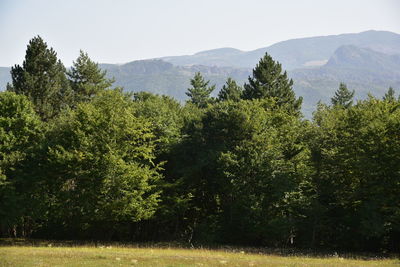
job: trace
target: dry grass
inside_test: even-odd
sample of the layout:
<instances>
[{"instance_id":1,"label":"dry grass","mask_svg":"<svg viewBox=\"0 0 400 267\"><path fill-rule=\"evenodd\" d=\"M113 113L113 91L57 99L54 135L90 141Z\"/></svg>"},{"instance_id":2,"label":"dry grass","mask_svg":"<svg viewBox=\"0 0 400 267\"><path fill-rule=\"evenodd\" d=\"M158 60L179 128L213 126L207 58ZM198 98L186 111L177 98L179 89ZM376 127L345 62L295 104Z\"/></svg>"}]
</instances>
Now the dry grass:
<instances>
[{"instance_id":1,"label":"dry grass","mask_svg":"<svg viewBox=\"0 0 400 267\"><path fill-rule=\"evenodd\" d=\"M154 248L144 248L101 246L96 247L82 246L78 247L54 246L49 245L45 247L21 246L4 246L0 247L0 266L115 266L226 266L322 266L383 266L400 266L400 259L376 259L372 260L358 259L346 259L338 256L324 257L319 258L315 257L295 256L281 256L261 254L250 254L243 251L235 252L228 252L220 250L192 249Z\"/></svg>"}]
</instances>

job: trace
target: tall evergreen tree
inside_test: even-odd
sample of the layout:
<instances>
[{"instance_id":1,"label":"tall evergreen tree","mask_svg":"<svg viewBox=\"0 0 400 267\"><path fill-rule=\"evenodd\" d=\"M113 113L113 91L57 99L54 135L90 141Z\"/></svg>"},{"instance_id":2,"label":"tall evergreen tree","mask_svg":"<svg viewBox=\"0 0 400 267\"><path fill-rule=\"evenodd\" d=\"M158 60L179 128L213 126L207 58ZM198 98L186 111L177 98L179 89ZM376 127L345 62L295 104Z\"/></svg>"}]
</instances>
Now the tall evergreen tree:
<instances>
[{"instance_id":1,"label":"tall evergreen tree","mask_svg":"<svg viewBox=\"0 0 400 267\"><path fill-rule=\"evenodd\" d=\"M296 98L295 94L292 88L293 84L293 80L288 79L286 71L282 72L282 68L280 63L274 61L270 55L266 53L253 70L252 77L248 77L248 83L244 84L243 98L248 100L255 99L259 99L272 97L276 99L276 103L280 106L286 105L288 109L296 113L300 111L302 101L302 97Z\"/></svg>"},{"instance_id":2,"label":"tall evergreen tree","mask_svg":"<svg viewBox=\"0 0 400 267\"><path fill-rule=\"evenodd\" d=\"M78 102L87 101L100 92L110 87L114 81L110 79L106 78L106 71L102 71L99 67L97 63L93 62L86 53L81 50L79 56L76 61L74 61L70 71L67 72L70 81L71 87L74 93L74 100Z\"/></svg>"},{"instance_id":3,"label":"tall evergreen tree","mask_svg":"<svg viewBox=\"0 0 400 267\"><path fill-rule=\"evenodd\" d=\"M57 59L57 55L53 48L49 48L39 35L29 41L26 52L25 59L22 66L16 65L11 69L12 85L8 85L7 89L16 93L26 95L34 103L35 109L42 119L47 120L57 115L60 110L69 103L71 95L71 91L65 74L66 70L61 61Z\"/></svg>"},{"instance_id":4,"label":"tall evergreen tree","mask_svg":"<svg viewBox=\"0 0 400 267\"><path fill-rule=\"evenodd\" d=\"M383 98L383 100L390 102L392 102L396 101L395 94L395 92L393 88L391 87L390 86L388 90L385 94Z\"/></svg>"},{"instance_id":5,"label":"tall evergreen tree","mask_svg":"<svg viewBox=\"0 0 400 267\"><path fill-rule=\"evenodd\" d=\"M353 103L353 99L355 91L350 91L344 83L340 83L339 89L336 91L334 97L331 98L331 101L332 105L337 106L341 106L345 108L349 108Z\"/></svg>"},{"instance_id":6,"label":"tall evergreen tree","mask_svg":"<svg viewBox=\"0 0 400 267\"><path fill-rule=\"evenodd\" d=\"M208 104L212 102L212 98L210 96L211 92L215 89L215 85L209 86L209 81L205 81L200 72L197 72L191 81L190 80L192 87L187 89L189 90L185 94L190 97L189 101L200 108L205 108Z\"/></svg>"},{"instance_id":7,"label":"tall evergreen tree","mask_svg":"<svg viewBox=\"0 0 400 267\"><path fill-rule=\"evenodd\" d=\"M237 84L236 81L229 77L227 80L225 85L223 86L218 95L218 100L221 101L233 100L234 101L239 101L241 98L243 90L242 87Z\"/></svg>"}]
</instances>

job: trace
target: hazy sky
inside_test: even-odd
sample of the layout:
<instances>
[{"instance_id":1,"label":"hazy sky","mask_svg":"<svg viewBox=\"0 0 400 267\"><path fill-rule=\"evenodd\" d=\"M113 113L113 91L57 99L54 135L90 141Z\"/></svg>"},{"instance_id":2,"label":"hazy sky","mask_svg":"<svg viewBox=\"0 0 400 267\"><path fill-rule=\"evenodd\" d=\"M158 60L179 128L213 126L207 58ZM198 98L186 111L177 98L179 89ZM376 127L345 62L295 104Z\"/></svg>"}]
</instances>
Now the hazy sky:
<instances>
[{"instance_id":1,"label":"hazy sky","mask_svg":"<svg viewBox=\"0 0 400 267\"><path fill-rule=\"evenodd\" d=\"M370 29L391 31L400 33L400 0L278 0L274 1L258 0L129 0L0 0L0 66L8 66L22 63L28 41L35 35L39 35L57 51L59 58L69 67L79 54L79 49L86 51L93 60L104 63L122 63L134 60L174 55L192 54L204 50L223 47L233 47L244 50L251 50L267 46L279 41L295 38L365 31Z\"/></svg>"}]
</instances>

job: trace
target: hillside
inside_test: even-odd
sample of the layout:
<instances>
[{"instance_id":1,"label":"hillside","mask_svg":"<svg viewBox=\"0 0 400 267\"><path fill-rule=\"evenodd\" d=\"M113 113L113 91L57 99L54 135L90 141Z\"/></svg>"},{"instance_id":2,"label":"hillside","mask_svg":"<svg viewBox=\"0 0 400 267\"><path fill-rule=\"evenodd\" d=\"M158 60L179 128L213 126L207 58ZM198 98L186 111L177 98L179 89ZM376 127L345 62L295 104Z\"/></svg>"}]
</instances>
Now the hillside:
<instances>
[{"instance_id":1,"label":"hillside","mask_svg":"<svg viewBox=\"0 0 400 267\"><path fill-rule=\"evenodd\" d=\"M345 82L349 88L356 90L356 99L365 98L370 91L377 96L382 96L390 85L394 88L400 88L400 56L381 53L367 48L361 48L350 45L338 47L325 65L311 68L302 68L289 71L289 75L294 81L294 89L297 95L304 97L303 110L306 116L310 117L312 112L315 108L316 103L320 100L328 102L341 81ZM175 66L162 60L146 60L142 61L136 61L122 65L100 65L107 70L109 77L115 77L117 86L122 86L129 91L136 91L145 90L155 93L171 95L182 101L187 98L185 93L190 81L196 71L200 71L206 78L217 85L217 89L214 94L221 88L227 77L232 77L242 84L247 81L247 77L251 74L251 69L227 67L216 67L195 65L191 66Z\"/></svg>"},{"instance_id":2,"label":"hillside","mask_svg":"<svg viewBox=\"0 0 400 267\"><path fill-rule=\"evenodd\" d=\"M161 58L164 60L176 65L194 65L199 64L213 66L228 66L246 68L253 68L260 58L267 52L275 59L281 62L286 71L304 67L315 64L322 64L327 61L337 48L344 45L352 45L371 49L375 51L390 54L400 54L400 35L395 33L383 31L365 31L367 32L324 36L294 39L276 43L270 46L246 52L230 48L218 49L201 52L191 56L169 57Z\"/></svg>"},{"instance_id":3,"label":"hillside","mask_svg":"<svg viewBox=\"0 0 400 267\"><path fill-rule=\"evenodd\" d=\"M305 97L305 109L311 110L317 101L320 100L327 102L337 88L340 82L346 83L348 87L356 90L356 99L365 98L370 92L377 96L382 96L391 85L394 88L400 88L400 55L389 55L377 52L370 49L351 46L341 46L334 53L326 64L318 68L302 69L293 70L289 74L294 79L296 93Z\"/></svg>"},{"instance_id":4,"label":"hillside","mask_svg":"<svg viewBox=\"0 0 400 267\"><path fill-rule=\"evenodd\" d=\"M270 46L247 52L232 48L224 48L205 51L186 56L165 57L161 59L155 59L135 61L124 64L100 64L101 68L107 70L108 77L114 77L116 86L124 87L128 91L145 91L172 96L181 101L186 99L185 93L195 72L201 72L205 78L216 84L216 89L213 93L214 97L229 76L241 84L245 83L251 71L267 50L274 59L282 63L289 75L294 81L294 89L297 95L304 97L303 110L306 116L310 117L318 100L328 102L341 81L346 83L350 89L356 89L356 98L363 98L370 92L377 96L382 96L389 86L398 90L400 86L400 35L395 33L380 31L367 31L361 33L336 35L296 39L280 42ZM5 90L6 83L10 81L9 68L0 67L0 90Z\"/></svg>"},{"instance_id":5,"label":"hillside","mask_svg":"<svg viewBox=\"0 0 400 267\"><path fill-rule=\"evenodd\" d=\"M106 64L101 64L100 68L107 70L108 77L114 77L116 81L114 85L123 87L128 91L147 91L159 94L163 94L172 96L179 100L183 101L186 97L185 92L190 86L190 80L196 72L201 72L203 76L211 81L211 84L216 84L217 89L221 88L225 82L227 77L231 77L242 83L246 80L250 72L250 69L243 69L228 67L214 67L198 65L192 66L176 66L162 60L144 60L140 61L135 61L125 64L120 65ZM212 95L216 95L219 91L215 90Z\"/></svg>"}]
</instances>

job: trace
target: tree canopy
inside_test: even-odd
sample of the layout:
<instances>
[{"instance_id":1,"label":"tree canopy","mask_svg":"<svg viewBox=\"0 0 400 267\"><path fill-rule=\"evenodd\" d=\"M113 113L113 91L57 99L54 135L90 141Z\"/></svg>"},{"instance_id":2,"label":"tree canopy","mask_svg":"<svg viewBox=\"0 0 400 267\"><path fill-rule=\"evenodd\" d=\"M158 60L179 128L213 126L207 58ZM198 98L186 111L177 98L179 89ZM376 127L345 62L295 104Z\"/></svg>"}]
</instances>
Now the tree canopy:
<instances>
[{"instance_id":1,"label":"tree canopy","mask_svg":"<svg viewBox=\"0 0 400 267\"><path fill-rule=\"evenodd\" d=\"M302 117L300 112L301 98L296 98L289 78L279 65L267 53L255 68L244 90L232 79L228 79L216 98L210 97L214 88L197 72L187 93L190 99L184 104L170 97L142 92L124 92L122 88L111 89L111 81L83 51L65 78L65 68L39 36L29 42L24 64L13 68L13 83L7 92L0 92L0 237L21 237L158 242L171 241L194 246L223 244L306 249L396 252L400 250L400 103L391 87L383 98L370 97L353 103L354 93L342 83L328 104L320 102L311 120Z\"/></svg>"},{"instance_id":2,"label":"tree canopy","mask_svg":"<svg viewBox=\"0 0 400 267\"><path fill-rule=\"evenodd\" d=\"M71 87L74 93L75 102L82 102L90 100L94 96L107 89L111 87L113 80L106 78L106 71L100 69L97 63L93 62L86 53L81 50L79 56L76 61L73 62L73 66L71 68L67 73L68 77L70 81Z\"/></svg>"},{"instance_id":3,"label":"tree canopy","mask_svg":"<svg viewBox=\"0 0 400 267\"><path fill-rule=\"evenodd\" d=\"M12 85L8 85L8 90L27 96L33 103L36 111L42 119L47 120L58 114L62 108L70 104L72 93L65 74L66 70L64 66L58 58L56 53L53 48L49 48L39 35L30 40L27 48L25 57L22 66L16 65L11 69Z\"/></svg>"},{"instance_id":4,"label":"tree canopy","mask_svg":"<svg viewBox=\"0 0 400 267\"><path fill-rule=\"evenodd\" d=\"M242 87L237 84L232 78L228 78L225 85L223 86L218 94L218 100L221 101L230 101L228 100L234 101L238 101L241 99L243 90Z\"/></svg>"},{"instance_id":5,"label":"tree canopy","mask_svg":"<svg viewBox=\"0 0 400 267\"><path fill-rule=\"evenodd\" d=\"M350 107L353 103L353 99L355 91L350 91L344 83L340 83L339 89L335 92L335 94L331 99L331 101L332 105L336 106L340 106L346 108Z\"/></svg>"},{"instance_id":6,"label":"tree canopy","mask_svg":"<svg viewBox=\"0 0 400 267\"><path fill-rule=\"evenodd\" d=\"M288 110L296 113L300 112L302 101L302 97L296 98L295 94L292 88L293 84L293 80L288 79L286 71L282 71L281 63L274 61L270 55L266 53L253 70L252 76L248 78L248 83L244 84L243 99L249 100L254 99L271 98L275 98L279 107L285 105Z\"/></svg>"},{"instance_id":7,"label":"tree canopy","mask_svg":"<svg viewBox=\"0 0 400 267\"><path fill-rule=\"evenodd\" d=\"M205 81L203 77L200 72L197 72L190 82L192 87L187 89L186 95L190 98L189 102L194 104L195 105L200 108L204 108L208 106L212 101L212 99L210 96L211 92L215 89L215 85L209 86L209 81Z\"/></svg>"}]
</instances>

